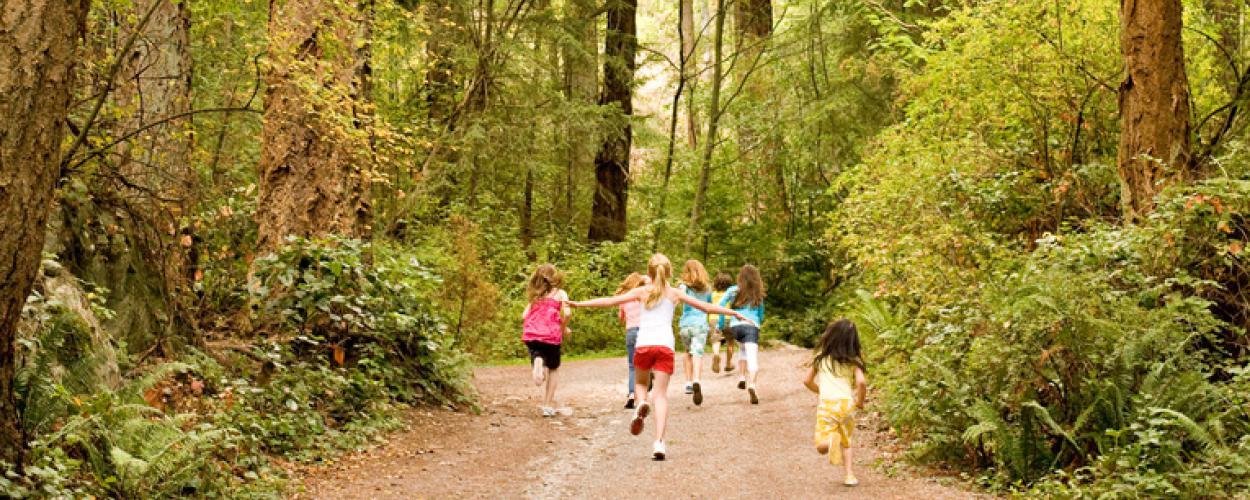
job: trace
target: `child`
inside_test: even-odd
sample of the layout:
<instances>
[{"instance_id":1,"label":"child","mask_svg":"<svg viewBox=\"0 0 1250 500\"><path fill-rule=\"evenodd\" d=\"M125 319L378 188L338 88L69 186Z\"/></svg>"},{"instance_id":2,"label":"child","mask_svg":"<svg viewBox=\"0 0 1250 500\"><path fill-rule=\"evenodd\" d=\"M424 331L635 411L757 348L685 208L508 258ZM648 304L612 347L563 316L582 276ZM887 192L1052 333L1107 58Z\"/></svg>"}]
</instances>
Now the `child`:
<instances>
[{"instance_id":1,"label":"child","mask_svg":"<svg viewBox=\"0 0 1250 500\"><path fill-rule=\"evenodd\" d=\"M750 318L750 322L736 319L730 321L728 331L740 345L742 355L739 360L740 377L738 388L748 390L750 402L754 405L759 403L756 385L758 374L758 346L760 335L759 325L764 322L764 307L765 289L758 269L748 263L742 267L737 278L737 284L728 289L720 304L724 306L730 306L741 318Z\"/></svg>"},{"instance_id":2,"label":"child","mask_svg":"<svg viewBox=\"0 0 1250 500\"><path fill-rule=\"evenodd\" d=\"M628 395L625 409L633 409L635 405L635 368L633 360L639 324L639 317L642 306L640 301L632 301L620 304L618 318L626 329L626 340L628 371ZM619 295L644 285L647 281L647 277L638 273L632 273L623 281L614 294Z\"/></svg>"},{"instance_id":3,"label":"child","mask_svg":"<svg viewBox=\"0 0 1250 500\"><path fill-rule=\"evenodd\" d=\"M546 384L540 409L544 417L552 417L556 415L555 402L555 393L558 381L558 370L561 364L561 345L570 311L563 303L569 299L563 288L563 277L552 264L543 264L538 266L528 281L526 292L529 303L523 313L524 322L522 339L528 350L533 370L533 379L536 385Z\"/></svg>"},{"instance_id":4,"label":"child","mask_svg":"<svg viewBox=\"0 0 1250 500\"><path fill-rule=\"evenodd\" d=\"M686 394L692 394L694 405L701 405L703 398L701 386L701 374L704 352L709 331L707 314L687 304L683 306L679 326L679 334L686 351L683 365L686 382ZM681 276L681 292L699 301L708 302L712 301L711 288L707 273L703 265L698 260L689 260L685 263Z\"/></svg>"},{"instance_id":5,"label":"child","mask_svg":"<svg viewBox=\"0 0 1250 500\"><path fill-rule=\"evenodd\" d=\"M741 317L737 312L694 299L670 286L672 267L668 258L661 254L654 254L648 262L648 273L651 283L616 296L569 303L572 307L611 307L634 301L643 301L643 306L640 315L636 349L633 357L636 371L636 383L640 400L630 425L630 433L637 436L642 432L645 420L654 404L656 416L656 438L653 449L653 457L657 460L664 460L666 456L665 435L667 420L667 387L674 368L674 350L673 317L677 303L688 304L705 312L711 312ZM653 373L655 386L646 390L641 390L647 383Z\"/></svg>"},{"instance_id":6,"label":"child","mask_svg":"<svg viewBox=\"0 0 1250 500\"><path fill-rule=\"evenodd\" d=\"M819 402L814 439L817 451L822 454L829 454L830 463L834 465L843 464L845 473L844 486L854 486L858 484L852 469L851 435L854 429L854 410L863 408L866 391L865 367L856 326L850 320L842 319L832 323L827 327L818 343L815 356L804 384L811 391L819 394Z\"/></svg>"},{"instance_id":7,"label":"child","mask_svg":"<svg viewBox=\"0 0 1250 500\"><path fill-rule=\"evenodd\" d=\"M711 368L714 373L720 373L720 350L723 343L726 348L726 355L724 365L725 372L733 371L732 361L735 341L726 335L727 319L722 315L708 315L708 320L711 330L710 336L712 341L714 355ZM713 290L711 303L720 304L726 292L734 283L733 276L723 271L717 274L713 281Z\"/></svg>"}]
</instances>

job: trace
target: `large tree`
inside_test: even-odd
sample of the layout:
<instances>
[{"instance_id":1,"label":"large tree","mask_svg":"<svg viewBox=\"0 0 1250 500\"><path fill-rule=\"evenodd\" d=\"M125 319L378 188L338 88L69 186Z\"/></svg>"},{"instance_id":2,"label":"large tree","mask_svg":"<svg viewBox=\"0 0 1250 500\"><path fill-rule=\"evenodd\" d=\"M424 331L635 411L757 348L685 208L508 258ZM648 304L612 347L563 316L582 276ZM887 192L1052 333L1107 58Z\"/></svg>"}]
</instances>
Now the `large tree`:
<instances>
[{"instance_id":1,"label":"large tree","mask_svg":"<svg viewBox=\"0 0 1250 500\"><path fill-rule=\"evenodd\" d=\"M259 248L272 251L288 236L313 236L334 234L360 238L366 235L369 216L368 186L372 170L369 137L371 110L366 98L368 62L359 60L369 54L359 48L368 45L369 4L323 0L271 0L268 32L271 67L267 75L260 169L260 191L256 216Z\"/></svg>"},{"instance_id":2,"label":"large tree","mask_svg":"<svg viewBox=\"0 0 1250 500\"><path fill-rule=\"evenodd\" d=\"M89 2L85 0L6 0L0 6L0 96L0 169L0 243L0 462L21 463L26 445L18 415L14 381L16 354L15 338L16 326L39 267L46 223L61 162L61 143L71 97L77 45L83 34Z\"/></svg>"},{"instance_id":3,"label":"large tree","mask_svg":"<svg viewBox=\"0 0 1250 500\"><path fill-rule=\"evenodd\" d=\"M635 58L637 49L636 28L636 16L637 0L609 0L607 7L607 24L605 37L604 86L599 101L600 105L614 106L621 112L620 129L607 134L595 159L596 190L594 194L589 235L590 241L622 241L626 234L626 216L630 152L632 144L632 86L636 63Z\"/></svg>"},{"instance_id":4,"label":"large tree","mask_svg":"<svg viewBox=\"0 0 1250 500\"><path fill-rule=\"evenodd\" d=\"M1121 206L1125 220L1135 220L1154 210L1154 196L1168 184L1190 176L1190 110L1182 38L1182 0L1121 0L1121 49L1125 64L1125 77L1119 89L1121 131L1118 155L1118 169L1121 182Z\"/></svg>"}]
</instances>

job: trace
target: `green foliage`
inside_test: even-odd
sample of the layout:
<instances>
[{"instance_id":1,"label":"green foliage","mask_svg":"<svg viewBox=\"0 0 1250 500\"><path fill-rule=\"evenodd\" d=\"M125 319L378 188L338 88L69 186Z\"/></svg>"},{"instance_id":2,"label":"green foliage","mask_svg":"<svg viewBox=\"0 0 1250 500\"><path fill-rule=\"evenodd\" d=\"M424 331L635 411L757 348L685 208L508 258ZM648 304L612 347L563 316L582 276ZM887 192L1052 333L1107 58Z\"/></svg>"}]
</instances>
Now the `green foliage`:
<instances>
[{"instance_id":1,"label":"green foliage","mask_svg":"<svg viewBox=\"0 0 1250 500\"><path fill-rule=\"evenodd\" d=\"M836 309L858 321L870 347L869 364L890 423L913 444L912 458L944 461L981 471L984 482L995 488L1062 498L1138 496L1203 497L1250 488L1244 454L1250 418L1245 410L1244 344L1248 302L1243 293L1246 190L1238 142L1229 145L1222 175L1165 191L1150 218L1136 225L1119 225L1116 162L1118 116L1113 83L1121 63L1116 43L1120 21L1114 4L1079 1L1060 4L1039 1L993 6L968 3L925 25L923 63L901 81L905 119L881 133L861 164L838 180L832 189L846 197L830 212L829 253L847 259L839 274L856 292L839 291ZM1185 33L1195 105L1209 109L1224 91L1211 77L1211 46ZM1196 28L1206 21L1196 14L1186 22Z\"/></svg>"},{"instance_id":2,"label":"green foliage","mask_svg":"<svg viewBox=\"0 0 1250 500\"><path fill-rule=\"evenodd\" d=\"M254 298L258 320L272 322L260 328L272 330L271 337L290 338L288 344L298 358L354 367L372 384L380 384L395 399L413 401L463 402L468 394L465 359L453 347L454 338L447 332L445 320L431 308L431 295L443 281L415 259L387 247L338 238L321 241L290 238L281 251L256 259Z\"/></svg>"}]
</instances>

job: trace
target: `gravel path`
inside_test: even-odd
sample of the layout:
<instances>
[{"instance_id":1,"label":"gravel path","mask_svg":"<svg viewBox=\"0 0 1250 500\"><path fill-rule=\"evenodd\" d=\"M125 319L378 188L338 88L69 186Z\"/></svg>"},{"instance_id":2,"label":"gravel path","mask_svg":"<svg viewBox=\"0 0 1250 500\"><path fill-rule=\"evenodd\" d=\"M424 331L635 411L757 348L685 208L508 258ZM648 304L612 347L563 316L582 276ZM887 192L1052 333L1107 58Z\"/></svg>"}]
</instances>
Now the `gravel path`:
<instances>
[{"instance_id":1,"label":"gravel path","mask_svg":"<svg viewBox=\"0 0 1250 500\"><path fill-rule=\"evenodd\" d=\"M856 489L841 486L841 472L814 451L811 442L815 397L800 385L809 353L803 349L761 352L760 405L750 406L745 391L736 389L736 375L704 373L704 404L696 408L682 390L680 367L670 387L670 423L667 461L651 460L652 418L641 436L631 436L626 429L631 412L623 410L625 363L621 358L565 363L559 395L574 414L544 420L537 411L538 390L531 384L526 366L490 367L477 370L474 377L485 409L480 415L435 410L413 411L408 429L393 435L382 446L309 471L296 498L875 498L923 499L978 497L947 478L922 478L904 467L894 467L890 442L874 430L876 423L871 417L861 420L856 436L856 471L861 483Z\"/></svg>"}]
</instances>

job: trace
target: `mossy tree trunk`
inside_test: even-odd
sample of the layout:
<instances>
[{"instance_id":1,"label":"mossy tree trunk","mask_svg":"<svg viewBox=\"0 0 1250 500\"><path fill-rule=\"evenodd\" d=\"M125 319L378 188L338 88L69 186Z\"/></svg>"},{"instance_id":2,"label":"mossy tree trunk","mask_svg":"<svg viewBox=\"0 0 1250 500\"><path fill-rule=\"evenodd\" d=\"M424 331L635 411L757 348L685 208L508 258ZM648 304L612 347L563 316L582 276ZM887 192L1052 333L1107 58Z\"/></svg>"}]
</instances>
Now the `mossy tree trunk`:
<instances>
[{"instance_id":1,"label":"mossy tree trunk","mask_svg":"<svg viewBox=\"0 0 1250 500\"><path fill-rule=\"evenodd\" d=\"M0 160L0 233L5 235L0 241L0 461L21 464L26 446L24 434L20 426L14 382L16 325L38 270L47 220L61 163L61 144L74 81L73 75L77 57L76 48L84 32L89 2L82 0L14 0L4 2L0 19L0 96Z\"/></svg>"},{"instance_id":2,"label":"mossy tree trunk","mask_svg":"<svg viewBox=\"0 0 1250 500\"><path fill-rule=\"evenodd\" d=\"M332 234L359 238L368 234L369 212L369 186L372 170L369 140L372 111L364 96L367 81L361 69L368 67L357 59L368 53L359 49L369 31L361 25L370 22L368 9L354 3L329 0L271 0L268 32L271 64L267 75L257 214L259 249L267 252L279 247L287 236L311 237Z\"/></svg>"}]
</instances>

